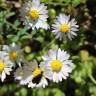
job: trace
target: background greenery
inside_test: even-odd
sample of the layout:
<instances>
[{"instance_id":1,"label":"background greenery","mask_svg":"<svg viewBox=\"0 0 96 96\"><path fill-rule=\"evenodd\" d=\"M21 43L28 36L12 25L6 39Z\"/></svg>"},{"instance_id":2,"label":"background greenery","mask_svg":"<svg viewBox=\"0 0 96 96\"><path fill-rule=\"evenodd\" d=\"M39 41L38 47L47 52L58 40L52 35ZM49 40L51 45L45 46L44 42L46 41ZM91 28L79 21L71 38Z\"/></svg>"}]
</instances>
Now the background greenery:
<instances>
[{"instance_id":1,"label":"background greenery","mask_svg":"<svg viewBox=\"0 0 96 96\"><path fill-rule=\"evenodd\" d=\"M47 53L50 48L51 48L55 49L59 47L67 51L71 54L71 58L74 62L73 71L70 75L70 77L66 80L62 80L64 81L58 84L52 83L46 88L44 89L41 88L37 89L36 88L32 89L26 87L28 86L20 86L17 81L14 81L13 75L7 77L4 83L0 83L0 96L53 96L96 96L96 45L96 0L41 0L41 2L45 2L48 7L49 12L49 16L48 23L52 24L55 17L61 12L68 14L69 14L73 17L75 17L77 21L80 26L79 30L78 35L74 40L70 41L66 39L62 41L56 40L53 33L52 34L50 30L46 31L41 29L37 31L32 31L30 28L29 30L24 26L23 26L21 20L20 22L19 10L20 8L24 2L24 0L0 0L0 47L4 44L9 44L13 42L15 42L22 46L23 49L25 54L25 59L29 61L35 58L39 61L43 60L42 59L41 56Z\"/></svg>"}]
</instances>

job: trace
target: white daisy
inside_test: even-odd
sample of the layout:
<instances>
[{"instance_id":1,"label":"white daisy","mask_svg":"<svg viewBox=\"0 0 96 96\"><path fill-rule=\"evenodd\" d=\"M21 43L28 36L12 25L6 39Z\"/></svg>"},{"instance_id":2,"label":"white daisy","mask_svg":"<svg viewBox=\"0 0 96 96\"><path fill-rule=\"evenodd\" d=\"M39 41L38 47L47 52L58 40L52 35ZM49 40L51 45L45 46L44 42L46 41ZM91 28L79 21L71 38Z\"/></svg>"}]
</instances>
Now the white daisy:
<instances>
[{"instance_id":1,"label":"white daisy","mask_svg":"<svg viewBox=\"0 0 96 96\"><path fill-rule=\"evenodd\" d=\"M32 0L30 3L30 1L25 3L21 9L20 11L21 15L20 14L21 18L21 19L24 23L24 25L25 25L29 28L35 29L35 28L39 29L40 28L46 29L46 25L44 28L44 22L46 22L48 17L47 12L48 14L47 8L44 4L40 4L40 0Z\"/></svg>"},{"instance_id":2,"label":"white daisy","mask_svg":"<svg viewBox=\"0 0 96 96\"><path fill-rule=\"evenodd\" d=\"M56 38L59 38L61 40L65 37L63 36L68 36L68 37L71 41L73 37L74 39L74 36L77 36L76 31L78 31L78 27L80 26L78 26L76 21L74 20L76 19L72 19L71 21L70 16L68 16L64 14L59 14L61 15L57 16L57 18L52 26L53 30L52 32L56 35Z\"/></svg>"},{"instance_id":3,"label":"white daisy","mask_svg":"<svg viewBox=\"0 0 96 96\"><path fill-rule=\"evenodd\" d=\"M53 82L59 83L57 82L62 81L62 79L68 79L66 78L70 75L69 74L72 70L72 62L73 61L69 60L69 54L68 54L64 51L60 49L56 50L49 50L49 51L48 55L44 56L43 59L45 60L45 64L48 64L46 66L51 69L52 73L52 76Z\"/></svg>"},{"instance_id":4,"label":"white daisy","mask_svg":"<svg viewBox=\"0 0 96 96\"><path fill-rule=\"evenodd\" d=\"M9 55L11 61L18 64L20 66L21 66L21 62L24 60L23 53L20 47L21 46L19 46L14 43L13 42L10 46L6 45L3 46L3 51L6 51ZM14 65L15 67L15 64Z\"/></svg>"},{"instance_id":5,"label":"white daisy","mask_svg":"<svg viewBox=\"0 0 96 96\"><path fill-rule=\"evenodd\" d=\"M8 54L6 52L0 51L0 76L2 83L6 77L6 75L10 75L10 71L12 71L12 68L13 64L10 60Z\"/></svg>"},{"instance_id":6,"label":"white daisy","mask_svg":"<svg viewBox=\"0 0 96 96\"><path fill-rule=\"evenodd\" d=\"M24 67L24 75L23 75L21 80L19 81L23 83L21 84L28 84L28 87L34 88L35 87L41 87L46 88L44 87L48 85L48 82L46 78L51 79L52 77L50 74L50 69L49 69L44 65L46 64L42 62L39 67L38 64L36 60L34 60L28 64L27 63Z\"/></svg>"}]
</instances>

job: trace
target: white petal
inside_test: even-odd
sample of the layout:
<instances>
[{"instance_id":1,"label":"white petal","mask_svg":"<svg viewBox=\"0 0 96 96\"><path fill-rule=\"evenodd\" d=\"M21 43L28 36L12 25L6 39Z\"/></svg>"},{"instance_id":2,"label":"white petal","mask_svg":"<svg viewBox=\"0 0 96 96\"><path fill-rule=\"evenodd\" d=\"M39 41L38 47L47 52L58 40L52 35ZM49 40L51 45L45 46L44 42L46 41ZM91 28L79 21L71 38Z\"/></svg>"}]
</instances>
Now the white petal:
<instances>
[{"instance_id":1,"label":"white petal","mask_svg":"<svg viewBox=\"0 0 96 96\"><path fill-rule=\"evenodd\" d=\"M59 81L57 73L54 72L53 75L53 82L54 82L58 83Z\"/></svg>"},{"instance_id":2,"label":"white petal","mask_svg":"<svg viewBox=\"0 0 96 96\"><path fill-rule=\"evenodd\" d=\"M68 54L64 51L62 51L59 47L58 52L58 53L57 57L58 56L57 58L61 61L63 61L69 59L70 55Z\"/></svg>"},{"instance_id":3,"label":"white petal","mask_svg":"<svg viewBox=\"0 0 96 96\"><path fill-rule=\"evenodd\" d=\"M51 59L56 60L57 50L49 50L48 54Z\"/></svg>"},{"instance_id":4,"label":"white petal","mask_svg":"<svg viewBox=\"0 0 96 96\"><path fill-rule=\"evenodd\" d=\"M3 82L6 77L6 75L4 71L2 72L1 81Z\"/></svg>"},{"instance_id":5,"label":"white petal","mask_svg":"<svg viewBox=\"0 0 96 96\"><path fill-rule=\"evenodd\" d=\"M33 82L29 82L28 87L29 89L30 87L33 88L37 85L32 83Z\"/></svg>"},{"instance_id":6,"label":"white petal","mask_svg":"<svg viewBox=\"0 0 96 96\"><path fill-rule=\"evenodd\" d=\"M8 52L10 51L10 49L8 45L4 45L2 50Z\"/></svg>"},{"instance_id":7,"label":"white petal","mask_svg":"<svg viewBox=\"0 0 96 96\"><path fill-rule=\"evenodd\" d=\"M5 68L4 70L7 75L10 75L10 71L12 71L12 69L10 68Z\"/></svg>"}]
</instances>

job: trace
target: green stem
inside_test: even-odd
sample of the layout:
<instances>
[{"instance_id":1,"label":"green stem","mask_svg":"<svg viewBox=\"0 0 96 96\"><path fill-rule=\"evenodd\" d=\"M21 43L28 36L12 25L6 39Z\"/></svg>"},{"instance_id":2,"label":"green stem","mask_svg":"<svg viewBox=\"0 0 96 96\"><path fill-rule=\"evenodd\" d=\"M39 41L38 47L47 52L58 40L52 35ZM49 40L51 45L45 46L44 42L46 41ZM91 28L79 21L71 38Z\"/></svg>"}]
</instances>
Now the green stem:
<instances>
[{"instance_id":1,"label":"green stem","mask_svg":"<svg viewBox=\"0 0 96 96\"><path fill-rule=\"evenodd\" d=\"M45 49L52 45L55 40L54 38L49 44L45 46L43 50L47 50Z\"/></svg>"},{"instance_id":2,"label":"green stem","mask_svg":"<svg viewBox=\"0 0 96 96\"><path fill-rule=\"evenodd\" d=\"M40 53L41 54L50 46L53 44L56 39L53 39L51 42L46 45Z\"/></svg>"},{"instance_id":3,"label":"green stem","mask_svg":"<svg viewBox=\"0 0 96 96\"><path fill-rule=\"evenodd\" d=\"M12 24L6 20L5 19L6 24L7 24L13 28L14 29L20 31L21 29L22 28L17 28L17 27L13 25L15 24Z\"/></svg>"},{"instance_id":4,"label":"green stem","mask_svg":"<svg viewBox=\"0 0 96 96\"><path fill-rule=\"evenodd\" d=\"M92 82L96 85L96 81L92 75L91 73L89 76L89 77Z\"/></svg>"}]
</instances>

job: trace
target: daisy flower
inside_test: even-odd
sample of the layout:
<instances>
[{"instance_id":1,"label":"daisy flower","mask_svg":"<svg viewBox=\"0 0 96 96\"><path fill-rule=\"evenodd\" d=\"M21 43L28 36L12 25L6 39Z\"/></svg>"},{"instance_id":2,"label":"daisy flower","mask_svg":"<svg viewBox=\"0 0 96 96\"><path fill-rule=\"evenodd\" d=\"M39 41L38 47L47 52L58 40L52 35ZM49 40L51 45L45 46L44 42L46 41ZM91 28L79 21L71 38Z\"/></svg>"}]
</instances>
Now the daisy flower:
<instances>
[{"instance_id":1,"label":"daisy flower","mask_svg":"<svg viewBox=\"0 0 96 96\"><path fill-rule=\"evenodd\" d=\"M19 81L22 82L24 83L22 84L28 84L28 87L34 88L35 87L43 87L46 88L44 87L48 85L48 82L46 78L51 79L52 77L50 74L50 69L48 69L45 65L45 63L41 62L39 66L38 65L37 61L35 60L33 60L33 61L29 63L24 66L24 75L23 75L21 80Z\"/></svg>"},{"instance_id":2,"label":"daisy flower","mask_svg":"<svg viewBox=\"0 0 96 96\"><path fill-rule=\"evenodd\" d=\"M21 46L19 46L14 43L12 43L12 44L8 46L9 45L4 45L3 47L3 51L6 51L9 55L10 60L15 63L16 63L20 66L21 66L21 62L24 60L23 55L23 53L20 47ZM15 65L14 64L14 66L15 66Z\"/></svg>"},{"instance_id":3,"label":"daisy flower","mask_svg":"<svg viewBox=\"0 0 96 96\"><path fill-rule=\"evenodd\" d=\"M33 78L31 82L29 82L28 87L34 88L35 87L39 88L40 87L46 88L44 87L48 86L48 82L47 79L52 80L52 75L50 74L52 74L50 69L46 67L46 66L45 62L41 62L39 66L37 68L36 66L33 72Z\"/></svg>"},{"instance_id":4,"label":"daisy flower","mask_svg":"<svg viewBox=\"0 0 96 96\"><path fill-rule=\"evenodd\" d=\"M13 64L10 60L8 54L6 52L0 51L0 78L2 82L3 82L6 77L6 75L10 75L10 71L12 71L12 68Z\"/></svg>"},{"instance_id":5,"label":"daisy flower","mask_svg":"<svg viewBox=\"0 0 96 96\"><path fill-rule=\"evenodd\" d=\"M48 14L47 8L44 4L40 4L40 0L31 0L33 1L26 2L23 6L20 11L21 15L20 13L21 19L22 22L23 20L24 24L25 25L29 28L32 28L34 31L35 27L37 29L41 28L46 29L46 25L44 28L44 23L46 22L48 17L47 12Z\"/></svg>"},{"instance_id":6,"label":"daisy flower","mask_svg":"<svg viewBox=\"0 0 96 96\"><path fill-rule=\"evenodd\" d=\"M34 88L35 87L39 88L37 87L43 87L44 89L47 85L48 87L48 83L47 79L51 80L52 78L51 74L52 74L50 69L47 68L45 63L43 62L42 61L38 67L36 63L33 64L36 64L33 71L33 76L32 81L29 82L28 87Z\"/></svg>"},{"instance_id":7,"label":"daisy flower","mask_svg":"<svg viewBox=\"0 0 96 96\"><path fill-rule=\"evenodd\" d=\"M56 38L59 38L61 41L65 36L69 36L68 37L71 41L73 37L74 39L74 36L77 36L76 31L78 31L78 27L80 26L78 26L76 21L74 20L76 19L70 19L70 16L68 16L64 14L59 14L61 15L57 16L57 18L52 26L53 30L52 32L56 35Z\"/></svg>"},{"instance_id":8,"label":"daisy flower","mask_svg":"<svg viewBox=\"0 0 96 96\"><path fill-rule=\"evenodd\" d=\"M61 79L68 79L66 78L70 75L69 74L72 70L72 62L73 61L69 60L70 55L69 57L69 54L66 54L68 53L60 49L56 50L51 50L53 49L49 50L48 54L49 55L43 56L43 58L47 67L48 68L50 68L52 72L52 78L53 82L59 83L58 82L63 80Z\"/></svg>"}]
</instances>

